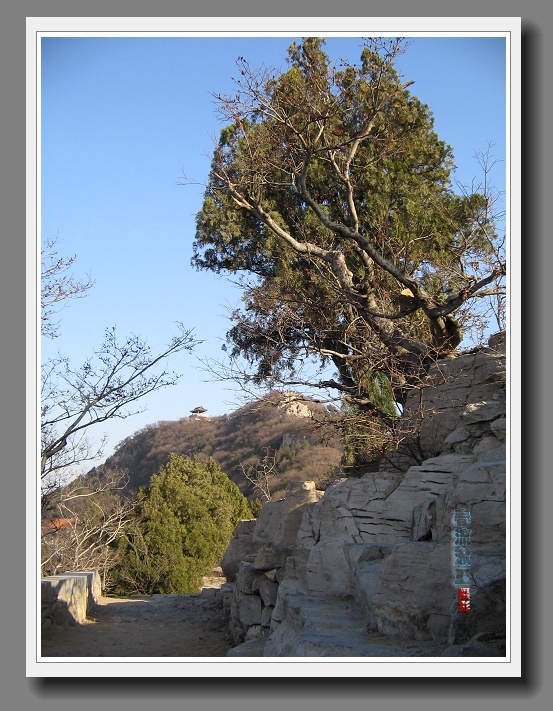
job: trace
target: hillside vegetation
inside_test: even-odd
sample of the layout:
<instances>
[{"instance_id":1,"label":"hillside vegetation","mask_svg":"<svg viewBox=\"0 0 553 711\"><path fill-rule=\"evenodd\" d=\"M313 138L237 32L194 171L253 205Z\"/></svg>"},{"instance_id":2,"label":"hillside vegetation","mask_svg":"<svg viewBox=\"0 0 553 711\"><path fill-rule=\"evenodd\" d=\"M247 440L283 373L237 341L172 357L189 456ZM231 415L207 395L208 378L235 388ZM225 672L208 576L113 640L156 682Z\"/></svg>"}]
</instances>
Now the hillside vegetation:
<instances>
[{"instance_id":1,"label":"hillside vegetation","mask_svg":"<svg viewBox=\"0 0 553 711\"><path fill-rule=\"evenodd\" d=\"M128 488L133 491L150 483L151 477L167 464L171 453L207 461L212 458L249 499L266 499L245 475L249 471L251 476L265 474L272 499L283 498L287 484L293 481L313 480L320 487L332 476L342 457L343 447L332 427L324 408L313 403L302 405L279 393L274 393L270 397L248 404L229 415L204 419L183 418L175 421L162 421L145 427L119 444L114 454L104 462L106 468L127 470L129 478Z\"/></svg>"}]
</instances>

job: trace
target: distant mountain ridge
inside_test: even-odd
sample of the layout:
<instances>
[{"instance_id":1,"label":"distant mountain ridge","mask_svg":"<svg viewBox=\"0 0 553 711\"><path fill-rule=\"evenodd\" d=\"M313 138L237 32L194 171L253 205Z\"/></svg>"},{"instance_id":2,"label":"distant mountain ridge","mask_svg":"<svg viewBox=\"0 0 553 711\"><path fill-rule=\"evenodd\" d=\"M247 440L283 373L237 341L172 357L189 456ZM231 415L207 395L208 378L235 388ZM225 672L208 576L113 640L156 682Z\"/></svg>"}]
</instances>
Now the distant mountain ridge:
<instances>
[{"instance_id":1,"label":"distant mountain ridge","mask_svg":"<svg viewBox=\"0 0 553 711\"><path fill-rule=\"evenodd\" d=\"M313 402L298 398L294 393L273 392L265 398L249 403L231 414L217 417L185 418L174 421L163 421L147 426L121 442L112 456L102 466L127 470L129 478L128 488L133 491L149 483L150 479L167 461L170 453L206 459L214 458L230 479L250 498L256 498L256 491L243 475L243 470L249 467L261 467L264 457L269 456L274 465L269 478L272 498L277 499L283 496L288 484L293 481L314 481L321 486L332 477L341 460L343 447L330 422L330 418L324 407Z\"/></svg>"}]
</instances>

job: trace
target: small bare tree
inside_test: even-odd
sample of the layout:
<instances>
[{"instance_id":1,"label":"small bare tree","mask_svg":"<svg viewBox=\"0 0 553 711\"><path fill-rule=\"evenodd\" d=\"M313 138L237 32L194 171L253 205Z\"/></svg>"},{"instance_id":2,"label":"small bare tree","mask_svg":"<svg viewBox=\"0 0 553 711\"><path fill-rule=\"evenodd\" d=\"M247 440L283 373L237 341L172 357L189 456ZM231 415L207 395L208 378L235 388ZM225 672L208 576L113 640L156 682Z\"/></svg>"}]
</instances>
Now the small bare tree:
<instances>
[{"instance_id":1,"label":"small bare tree","mask_svg":"<svg viewBox=\"0 0 553 711\"><path fill-rule=\"evenodd\" d=\"M114 418L125 418L137 413L141 409L135 409L135 403L149 394L177 382L179 376L166 370L163 365L168 357L178 352L191 349L195 343L191 331L180 326L181 331L159 354L152 354L146 342L137 336L131 336L122 342L118 340L114 328L106 330L104 341L99 350L79 368L74 368L68 359L62 356L45 362L42 369L41 414L41 478L47 490L56 485L56 474L101 455L103 441L96 449L91 445L86 434L92 426Z\"/></svg>"},{"instance_id":2,"label":"small bare tree","mask_svg":"<svg viewBox=\"0 0 553 711\"><path fill-rule=\"evenodd\" d=\"M128 480L124 472L103 469L102 474L74 480L66 487L59 487L51 497L48 515L43 518L41 536L41 565L42 575L52 575L65 571L99 570L103 590L109 589L111 582L110 572L118 561L117 542L127 529L133 518L133 501L121 495Z\"/></svg>"},{"instance_id":3,"label":"small bare tree","mask_svg":"<svg viewBox=\"0 0 553 711\"><path fill-rule=\"evenodd\" d=\"M60 238L47 240L41 254L41 330L43 337L56 338L59 334L59 323L52 320L54 315L65 306L69 299L84 297L93 285L92 279L88 276L83 280L79 281L69 272L76 259L76 254L66 258L58 255L57 246Z\"/></svg>"},{"instance_id":4,"label":"small bare tree","mask_svg":"<svg viewBox=\"0 0 553 711\"><path fill-rule=\"evenodd\" d=\"M240 463L239 467L243 477L247 481L252 485L254 490L261 495L262 500L268 501L272 501L271 484L271 478L277 474L276 452L271 452L270 448L268 447L264 448L265 453L261 460L258 464L253 464L247 465Z\"/></svg>"},{"instance_id":5,"label":"small bare tree","mask_svg":"<svg viewBox=\"0 0 553 711\"><path fill-rule=\"evenodd\" d=\"M153 353L145 340L134 334L120 341L114 327L106 329L103 344L79 367L75 367L68 358L60 354L42 363L41 378L41 451L40 472L42 487L43 508L48 506L48 500L66 480L66 473L74 470L77 465L96 459L102 454L104 439L94 445L87 436L91 427L114 418L126 418L141 411L135 404L155 391L176 383L180 376L166 369L167 358L177 353L191 350L197 343L192 335L192 330L178 324L179 333L158 353ZM59 258L56 251L56 241L51 241L42 253L41 329L43 337L52 338L59 336L59 324L52 323L52 316L68 299L83 296L93 283L89 279L81 282L66 274L76 258Z\"/></svg>"}]
</instances>

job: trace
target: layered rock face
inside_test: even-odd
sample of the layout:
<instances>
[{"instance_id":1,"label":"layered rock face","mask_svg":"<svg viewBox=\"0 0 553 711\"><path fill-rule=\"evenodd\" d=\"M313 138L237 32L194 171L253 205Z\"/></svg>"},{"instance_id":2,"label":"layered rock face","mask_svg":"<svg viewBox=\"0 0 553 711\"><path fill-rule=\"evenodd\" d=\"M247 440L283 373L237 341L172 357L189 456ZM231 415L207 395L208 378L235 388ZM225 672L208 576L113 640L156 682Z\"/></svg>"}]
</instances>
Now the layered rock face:
<instances>
[{"instance_id":1,"label":"layered rock face","mask_svg":"<svg viewBox=\"0 0 553 711\"><path fill-rule=\"evenodd\" d=\"M307 509L322 497L323 493L316 490L313 482L294 482L288 486L286 498L282 501L266 503L262 508L258 519L239 522L232 540L223 558L221 566L228 582L234 583L234 597L231 608L230 623L230 634L234 644L265 637L271 632L271 622L279 585L284 580L286 561L293 552L298 532Z\"/></svg>"},{"instance_id":2,"label":"layered rock face","mask_svg":"<svg viewBox=\"0 0 553 711\"><path fill-rule=\"evenodd\" d=\"M237 647L228 654L266 656L502 656L506 621L505 590L506 483L506 386L504 337L491 341L489 348L439 361L432 369L425 387L410 393L406 407L410 445L382 462L380 470L356 479L344 479L320 493L307 483L288 491L284 501L265 504L257 521L241 523L223 561L223 571L234 584L230 634Z\"/></svg>"}]
</instances>

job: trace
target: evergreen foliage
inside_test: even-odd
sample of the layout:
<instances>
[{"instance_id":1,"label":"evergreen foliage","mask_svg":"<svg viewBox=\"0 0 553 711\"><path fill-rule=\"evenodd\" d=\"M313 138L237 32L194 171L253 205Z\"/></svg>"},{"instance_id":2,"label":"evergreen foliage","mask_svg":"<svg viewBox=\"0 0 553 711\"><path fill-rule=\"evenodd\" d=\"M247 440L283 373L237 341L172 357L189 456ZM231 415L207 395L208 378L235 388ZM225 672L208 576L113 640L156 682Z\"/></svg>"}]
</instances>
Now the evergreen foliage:
<instances>
[{"instance_id":1,"label":"evergreen foliage","mask_svg":"<svg viewBox=\"0 0 553 711\"><path fill-rule=\"evenodd\" d=\"M236 525L242 518L252 518L252 513L245 498L213 459L207 462L171 454L168 463L153 477L149 486L139 491L136 509L137 519L134 530L126 535L119 544L124 560L115 572L120 590L149 594L192 593L199 591L202 576L207 574L213 565L219 562L233 534Z\"/></svg>"},{"instance_id":2,"label":"evergreen foliage","mask_svg":"<svg viewBox=\"0 0 553 711\"><path fill-rule=\"evenodd\" d=\"M435 132L431 110L409 92L412 82L404 82L395 69L394 60L405 49L400 39L367 39L359 65L333 65L323 48L323 39L309 38L289 48L289 69L282 74L253 69L240 57L236 94L217 97L220 114L228 122L215 149L202 209L198 214L193 264L200 269L243 274L243 308L235 311L228 339L233 361L244 360L250 368L242 380L275 387L303 384L338 392L340 398L391 429L408 388L418 384L432 361L455 348L462 339L462 324L482 300L504 292L505 262L489 196L484 190L457 194L452 190L453 151ZM323 366L335 366L335 377L306 376L301 365L313 356Z\"/></svg>"}]
</instances>

